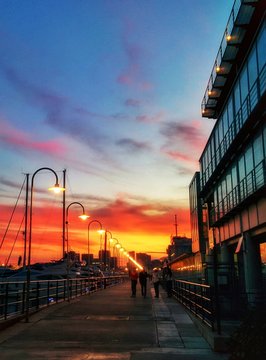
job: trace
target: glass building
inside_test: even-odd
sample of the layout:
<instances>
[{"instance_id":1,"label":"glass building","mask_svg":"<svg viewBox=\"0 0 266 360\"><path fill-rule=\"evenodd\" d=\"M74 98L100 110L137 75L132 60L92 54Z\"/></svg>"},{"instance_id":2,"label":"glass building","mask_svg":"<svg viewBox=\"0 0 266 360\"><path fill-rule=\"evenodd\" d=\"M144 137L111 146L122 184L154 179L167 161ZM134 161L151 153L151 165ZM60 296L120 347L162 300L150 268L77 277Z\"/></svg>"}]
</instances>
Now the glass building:
<instances>
[{"instance_id":1,"label":"glass building","mask_svg":"<svg viewBox=\"0 0 266 360\"><path fill-rule=\"evenodd\" d=\"M215 125L200 158L199 190L195 187L196 181L195 176L190 186L190 206L192 229L192 240L199 243L193 247L199 252L206 251L206 269L213 269L213 255L217 264L217 280L225 311L234 311L265 301L266 287L266 124L266 38L265 0L235 0L214 64L201 106L203 118L215 119ZM202 228L197 223L199 219L196 209L200 212L208 225L207 243ZM207 271L207 281L212 282L211 271Z\"/></svg>"}]
</instances>

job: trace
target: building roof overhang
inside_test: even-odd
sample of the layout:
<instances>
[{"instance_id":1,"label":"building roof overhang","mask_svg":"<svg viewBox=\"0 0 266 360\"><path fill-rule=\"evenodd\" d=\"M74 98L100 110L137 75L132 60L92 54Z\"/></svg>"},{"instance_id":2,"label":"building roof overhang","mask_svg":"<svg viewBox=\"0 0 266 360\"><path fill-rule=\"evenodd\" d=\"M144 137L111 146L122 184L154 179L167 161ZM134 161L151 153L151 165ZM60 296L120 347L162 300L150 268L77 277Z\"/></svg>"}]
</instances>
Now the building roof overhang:
<instances>
[{"instance_id":1,"label":"building roof overhang","mask_svg":"<svg viewBox=\"0 0 266 360\"><path fill-rule=\"evenodd\" d=\"M237 64L237 60L238 54L245 43L246 34L248 33L251 27L252 18L256 8L260 2L260 0L235 0L219 49L215 61L201 105L202 116L204 117L216 119L219 113L219 109L224 98L224 93L227 92L227 85L230 81L230 78L234 77L234 65Z\"/></svg>"}]
</instances>

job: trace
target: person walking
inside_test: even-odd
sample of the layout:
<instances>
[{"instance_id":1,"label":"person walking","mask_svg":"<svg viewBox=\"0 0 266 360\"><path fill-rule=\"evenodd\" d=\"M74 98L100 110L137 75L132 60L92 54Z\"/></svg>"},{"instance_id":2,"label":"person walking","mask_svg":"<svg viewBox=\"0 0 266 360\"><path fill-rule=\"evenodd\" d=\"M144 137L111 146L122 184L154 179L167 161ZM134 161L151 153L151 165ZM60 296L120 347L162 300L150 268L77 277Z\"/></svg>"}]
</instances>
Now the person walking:
<instances>
[{"instance_id":1,"label":"person walking","mask_svg":"<svg viewBox=\"0 0 266 360\"><path fill-rule=\"evenodd\" d=\"M139 280L141 287L141 293L144 298L146 298L147 290L147 283L148 273L144 270L146 269L142 269L142 270L139 274Z\"/></svg>"},{"instance_id":2,"label":"person walking","mask_svg":"<svg viewBox=\"0 0 266 360\"><path fill-rule=\"evenodd\" d=\"M164 270L164 279L166 283L166 285L167 297L171 297L172 295L172 271L168 264L167 266Z\"/></svg>"},{"instance_id":3,"label":"person walking","mask_svg":"<svg viewBox=\"0 0 266 360\"><path fill-rule=\"evenodd\" d=\"M132 291L131 297L136 297L136 290L138 277L138 273L136 269L134 268L130 271L129 275L131 280L131 293Z\"/></svg>"},{"instance_id":4,"label":"person walking","mask_svg":"<svg viewBox=\"0 0 266 360\"><path fill-rule=\"evenodd\" d=\"M152 282L154 287L155 293L155 297L158 298L159 298L159 275L158 270L156 267L153 271L152 276Z\"/></svg>"}]
</instances>

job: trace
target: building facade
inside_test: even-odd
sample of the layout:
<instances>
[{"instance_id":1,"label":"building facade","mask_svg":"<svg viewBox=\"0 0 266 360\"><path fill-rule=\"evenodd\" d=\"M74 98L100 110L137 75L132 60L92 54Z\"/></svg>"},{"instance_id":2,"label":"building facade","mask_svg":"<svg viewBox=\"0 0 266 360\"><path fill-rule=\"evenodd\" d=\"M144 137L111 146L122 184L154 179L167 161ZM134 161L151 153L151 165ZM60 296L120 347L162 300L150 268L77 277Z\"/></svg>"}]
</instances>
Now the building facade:
<instances>
[{"instance_id":1,"label":"building facade","mask_svg":"<svg viewBox=\"0 0 266 360\"><path fill-rule=\"evenodd\" d=\"M215 120L215 125L200 158L200 174L195 176L190 188L190 207L192 223L192 237L195 251L205 254L206 280L210 283L214 282L211 269L217 267L217 278L220 293L224 300L224 308L233 311L242 307L255 305L265 300L266 286L266 113L266 45L265 0L236 0L229 18L202 103L202 116ZM196 208L207 223L207 232L195 221L200 221ZM199 180L199 194L195 190L196 176Z\"/></svg>"}]
</instances>

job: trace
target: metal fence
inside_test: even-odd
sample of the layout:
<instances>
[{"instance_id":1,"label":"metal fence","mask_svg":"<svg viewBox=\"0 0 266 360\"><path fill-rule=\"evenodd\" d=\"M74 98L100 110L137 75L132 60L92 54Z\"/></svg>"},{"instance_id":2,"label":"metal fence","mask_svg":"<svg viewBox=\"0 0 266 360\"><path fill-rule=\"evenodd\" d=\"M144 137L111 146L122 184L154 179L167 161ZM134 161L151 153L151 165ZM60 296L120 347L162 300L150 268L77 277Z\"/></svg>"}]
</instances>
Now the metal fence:
<instances>
[{"instance_id":1,"label":"metal fence","mask_svg":"<svg viewBox=\"0 0 266 360\"><path fill-rule=\"evenodd\" d=\"M180 280L173 280L173 287L172 292L174 297L181 303L189 309L195 316L199 318L214 331L215 316L214 311L213 291L211 286L192 282Z\"/></svg>"},{"instance_id":2,"label":"metal fence","mask_svg":"<svg viewBox=\"0 0 266 360\"><path fill-rule=\"evenodd\" d=\"M81 278L53 280L44 280L30 281L29 297L27 302L27 292L26 281L8 282L0 282L0 322L5 320L23 316L26 316L27 312L31 313L37 311L42 308L50 305L95 292L117 284L123 282L128 277L122 276L109 276L105 277L99 277Z\"/></svg>"}]
</instances>

